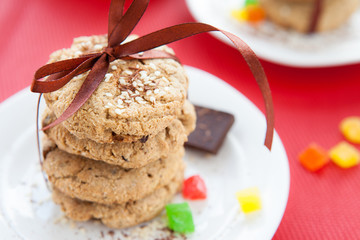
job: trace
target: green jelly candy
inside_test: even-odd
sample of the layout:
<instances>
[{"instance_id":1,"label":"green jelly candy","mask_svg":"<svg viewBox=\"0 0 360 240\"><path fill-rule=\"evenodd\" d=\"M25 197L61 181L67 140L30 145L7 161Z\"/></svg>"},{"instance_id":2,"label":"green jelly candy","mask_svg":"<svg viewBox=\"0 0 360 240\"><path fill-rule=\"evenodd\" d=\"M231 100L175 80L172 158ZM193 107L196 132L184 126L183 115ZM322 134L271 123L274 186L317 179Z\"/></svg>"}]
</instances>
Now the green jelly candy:
<instances>
[{"instance_id":1,"label":"green jelly candy","mask_svg":"<svg viewBox=\"0 0 360 240\"><path fill-rule=\"evenodd\" d=\"M183 233L191 233L195 231L195 227L194 224L191 210L187 202L183 202L185 203L172 204L168 204L166 207L166 211L168 219L168 227L176 232Z\"/></svg>"},{"instance_id":2,"label":"green jelly candy","mask_svg":"<svg viewBox=\"0 0 360 240\"><path fill-rule=\"evenodd\" d=\"M253 5L257 5L258 4L258 0L246 0L245 2L245 6Z\"/></svg>"}]
</instances>

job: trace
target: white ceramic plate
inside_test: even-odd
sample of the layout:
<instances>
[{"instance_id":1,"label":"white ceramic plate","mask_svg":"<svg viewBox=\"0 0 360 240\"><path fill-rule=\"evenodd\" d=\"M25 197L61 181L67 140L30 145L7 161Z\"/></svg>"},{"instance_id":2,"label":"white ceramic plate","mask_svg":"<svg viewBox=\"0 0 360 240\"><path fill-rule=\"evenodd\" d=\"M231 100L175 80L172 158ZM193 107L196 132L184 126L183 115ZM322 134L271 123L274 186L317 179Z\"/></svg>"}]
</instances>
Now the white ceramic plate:
<instances>
[{"instance_id":1,"label":"white ceramic plate","mask_svg":"<svg viewBox=\"0 0 360 240\"><path fill-rule=\"evenodd\" d=\"M231 10L240 8L245 0L186 0L189 10L197 21L207 23L219 28L229 31L242 38L256 53L260 57L269 61L284 65L300 67L322 67L342 65L360 62L360 9L356 12L346 24L336 30L320 34L306 35L282 29L269 22L265 22L256 28L232 19L230 15ZM233 46L224 36L216 33L215 36L227 43Z\"/></svg>"},{"instance_id":2,"label":"white ceramic plate","mask_svg":"<svg viewBox=\"0 0 360 240\"><path fill-rule=\"evenodd\" d=\"M196 228L195 234L187 236L187 239L205 240L218 239L271 239L281 220L286 206L289 189L289 170L287 156L279 137L276 133L271 153L263 145L265 130L265 119L261 112L244 96L218 78L203 71L190 67L186 67L191 81L189 93L191 101L195 103L230 112L235 115L235 123L229 133L218 155L212 156L198 152L187 150L185 158L187 164L186 177L198 173L205 179L208 189L208 199L204 201L188 201L193 211ZM96 222L76 223L64 218L59 208L51 201L49 192L44 183L38 162L35 133L35 108L37 96L25 89L4 102L0 107L0 128L1 132L0 145L0 230L2 239L55 239L117 239L154 239L156 235L160 237L173 234L164 229L165 224L164 217L160 217L153 221L142 226L123 230L111 230ZM234 193L244 188L254 186L260 187L263 209L255 215L245 216L240 210ZM179 193L174 202L184 201ZM182 236L175 235L175 239L183 239Z\"/></svg>"}]
</instances>

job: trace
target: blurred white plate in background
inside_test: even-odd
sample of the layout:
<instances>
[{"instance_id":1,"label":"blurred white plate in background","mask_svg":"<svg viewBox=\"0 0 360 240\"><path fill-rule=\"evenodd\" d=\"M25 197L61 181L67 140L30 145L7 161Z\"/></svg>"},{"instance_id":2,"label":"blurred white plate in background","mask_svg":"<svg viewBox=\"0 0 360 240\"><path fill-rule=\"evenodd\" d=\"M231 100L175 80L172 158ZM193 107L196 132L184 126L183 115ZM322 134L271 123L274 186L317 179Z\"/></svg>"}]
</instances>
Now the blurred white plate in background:
<instances>
[{"instance_id":1,"label":"blurred white plate in background","mask_svg":"<svg viewBox=\"0 0 360 240\"><path fill-rule=\"evenodd\" d=\"M197 21L207 23L219 28L230 32L242 38L255 52L259 57L269 61L283 65L298 67L326 67L350 64L360 62L360 9L354 14L348 22L336 30L318 34L308 35L286 30L266 21L255 28L247 24L238 22L232 18L230 14L232 9L239 9L243 4L244 0L186 0L189 10ZM213 33L216 37L233 46L226 37L217 33Z\"/></svg>"}]
</instances>

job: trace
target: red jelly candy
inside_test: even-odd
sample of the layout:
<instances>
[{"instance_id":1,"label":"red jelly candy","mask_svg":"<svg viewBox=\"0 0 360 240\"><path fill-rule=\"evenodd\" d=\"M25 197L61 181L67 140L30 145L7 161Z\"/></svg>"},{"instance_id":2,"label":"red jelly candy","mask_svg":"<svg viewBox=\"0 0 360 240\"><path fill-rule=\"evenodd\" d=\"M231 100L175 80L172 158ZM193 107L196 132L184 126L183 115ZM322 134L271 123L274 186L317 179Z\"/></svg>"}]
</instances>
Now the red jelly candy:
<instances>
[{"instance_id":1,"label":"red jelly candy","mask_svg":"<svg viewBox=\"0 0 360 240\"><path fill-rule=\"evenodd\" d=\"M193 175L195 176L190 177L184 181L182 193L184 198L195 200L202 199L206 199L207 193L207 191L205 183L203 179L198 175Z\"/></svg>"}]
</instances>

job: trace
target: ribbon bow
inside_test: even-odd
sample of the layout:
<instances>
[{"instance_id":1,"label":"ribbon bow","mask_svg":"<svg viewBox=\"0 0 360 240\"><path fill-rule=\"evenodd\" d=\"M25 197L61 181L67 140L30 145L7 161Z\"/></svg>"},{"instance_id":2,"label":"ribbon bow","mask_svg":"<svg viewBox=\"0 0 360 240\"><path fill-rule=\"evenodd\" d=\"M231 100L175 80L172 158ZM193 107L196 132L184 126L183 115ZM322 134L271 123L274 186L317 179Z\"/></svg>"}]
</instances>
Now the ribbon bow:
<instances>
[{"instance_id":1,"label":"ribbon bow","mask_svg":"<svg viewBox=\"0 0 360 240\"><path fill-rule=\"evenodd\" d=\"M247 44L233 34L203 23L186 23L173 26L156 31L126 43L122 43L130 34L141 18L148 5L149 0L133 0L128 10L124 13L124 6L125 0L112 0L110 5L108 29L108 45L102 52L86 55L71 59L56 62L45 65L36 71L31 87L31 91L39 93L46 93L58 90L65 85L75 76L90 70L88 75L68 108L52 123L44 127L43 130L50 128L62 122L78 111L81 107L89 98L104 78L105 74L107 73L110 62L116 59L139 59L162 58L171 58L177 60L175 56L162 51L153 50L154 48L201 33L213 31L219 31L232 41L247 63L260 88L265 102L267 121L267 128L265 140L265 145L270 151L271 147L274 129L274 119L272 98L268 82L264 71L257 57ZM47 76L48 78L42 79Z\"/></svg>"}]
</instances>

